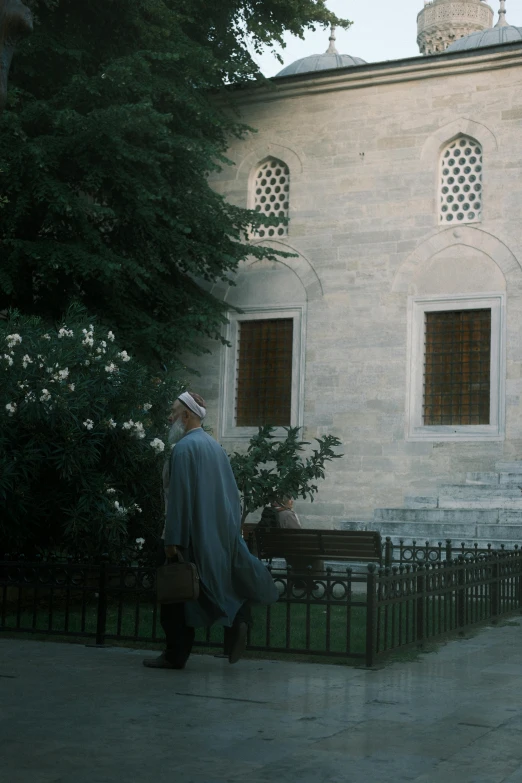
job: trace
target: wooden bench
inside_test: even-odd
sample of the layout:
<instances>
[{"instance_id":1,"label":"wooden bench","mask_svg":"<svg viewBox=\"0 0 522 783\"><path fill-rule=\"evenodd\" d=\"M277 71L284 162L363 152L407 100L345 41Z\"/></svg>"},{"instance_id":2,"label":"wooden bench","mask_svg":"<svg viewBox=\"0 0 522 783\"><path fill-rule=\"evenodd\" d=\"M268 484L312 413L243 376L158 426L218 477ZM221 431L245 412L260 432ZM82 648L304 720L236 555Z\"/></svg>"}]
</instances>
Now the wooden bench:
<instances>
[{"instance_id":1,"label":"wooden bench","mask_svg":"<svg viewBox=\"0 0 522 783\"><path fill-rule=\"evenodd\" d=\"M255 552L260 559L272 560L274 558L283 558L295 568L305 568L310 565L314 571L323 569L322 562L325 560L383 564L382 544L380 532L374 531L357 531L310 529L296 529L262 528L254 525L254 530L250 532L250 541L255 544Z\"/></svg>"}]
</instances>

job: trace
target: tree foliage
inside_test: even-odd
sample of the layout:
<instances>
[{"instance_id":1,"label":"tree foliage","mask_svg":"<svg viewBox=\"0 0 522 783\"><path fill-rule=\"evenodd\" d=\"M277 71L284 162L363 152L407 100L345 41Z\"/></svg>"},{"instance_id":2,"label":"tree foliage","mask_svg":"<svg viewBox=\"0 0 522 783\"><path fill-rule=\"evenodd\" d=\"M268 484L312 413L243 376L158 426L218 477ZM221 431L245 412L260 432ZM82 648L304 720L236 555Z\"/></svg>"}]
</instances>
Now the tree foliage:
<instances>
[{"instance_id":1,"label":"tree foliage","mask_svg":"<svg viewBox=\"0 0 522 783\"><path fill-rule=\"evenodd\" d=\"M0 125L0 169L4 169L2 194L5 198L0 226L0 310L10 307L49 319L60 319L72 298L80 301L102 321L116 329L128 346L157 361L201 350L201 336L218 337L224 318L223 306L195 281L224 280L246 256L273 257L274 251L248 245L244 238L257 214L225 202L208 184L208 174L225 165L228 139L248 132L229 106L230 85L252 83L260 77L249 50L280 43L287 29L298 35L317 24L347 24L326 10L323 0L70 0L27 0L35 18L34 32L19 48L11 73L9 101Z\"/></svg>"},{"instance_id":2,"label":"tree foliage","mask_svg":"<svg viewBox=\"0 0 522 783\"><path fill-rule=\"evenodd\" d=\"M230 459L242 501L242 524L249 514L275 500L281 500L285 497L307 497L312 501L318 490L317 481L325 477L325 463L342 457L333 450L342 444L337 437L330 435L315 439L318 446L304 460L301 454L310 443L299 439L300 428L296 427L285 428L287 432L286 439L277 439L274 435L275 428L269 426L259 427L259 433L252 437L245 453L234 452Z\"/></svg>"},{"instance_id":3,"label":"tree foliage","mask_svg":"<svg viewBox=\"0 0 522 783\"><path fill-rule=\"evenodd\" d=\"M165 432L169 402L181 390L166 377L152 376L147 368L127 352L111 331L85 319L85 312L73 307L59 328L50 329L38 318L14 314L0 325L0 547L5 552L63 548L85 554L119 553L138 536L152 543L158 536L164 519L160 493L162 465L166 455Z\"/></svg>"}]
</instances>

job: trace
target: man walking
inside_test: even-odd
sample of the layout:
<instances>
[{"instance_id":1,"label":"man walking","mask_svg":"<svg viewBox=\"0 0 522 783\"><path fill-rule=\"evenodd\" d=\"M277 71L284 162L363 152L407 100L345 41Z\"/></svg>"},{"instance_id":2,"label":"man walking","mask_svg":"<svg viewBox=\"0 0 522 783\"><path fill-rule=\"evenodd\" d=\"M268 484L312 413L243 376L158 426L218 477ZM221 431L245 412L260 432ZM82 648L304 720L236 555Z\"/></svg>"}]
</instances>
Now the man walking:
<instances>
[{"instance_id":1,"label":"man walking","mask_svg":"<svg viewBox=\"0 0 522 783\"><path fill-rule=\"evenodd\" d=\"M176 444L172 454L165 531L163 561L180 549L185 559L195 563L200 577L200 596L198 600L181 604L161 605L161 622L166 638L166 651L157 658L144 660L143 665L154 668L183 669L192 649L196 627L207 626L217 623L225 626L225 647L230 664L238 661L245 647L250 613L249 602L269 604L278 600L278 592L266 567L249 552L240 532L240 497L227 454L219 444L202 429L201 423L206 414L205 402L198 394L183 392L174 403L170 417L171 427L169 439L171 445Z\"/></svg>"}]
</instances>

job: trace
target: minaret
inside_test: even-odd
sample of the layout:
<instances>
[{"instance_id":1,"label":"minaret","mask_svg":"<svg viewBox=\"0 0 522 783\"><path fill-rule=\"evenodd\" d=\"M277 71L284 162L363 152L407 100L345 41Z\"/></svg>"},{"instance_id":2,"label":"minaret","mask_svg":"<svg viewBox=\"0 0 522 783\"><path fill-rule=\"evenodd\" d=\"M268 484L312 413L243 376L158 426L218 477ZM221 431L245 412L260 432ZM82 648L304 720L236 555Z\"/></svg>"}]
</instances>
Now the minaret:
<instances>
[{"instance_id":1,"label":"minaret","mask_svg":"<svg viewBox=\"0 0 522 783\"><path fill-rule=\"evenodd\" d=\"M424 9L420 11L417 18L418 32L417 41L421 53L427 55L445 51L448 46L456 40L473 33L492 28L494 19L494 13L491 7L483 0L424 0ZM504 8L504 15L500 17L505 20L505 0L500 3Z\"/></svg>"}]
</instances>

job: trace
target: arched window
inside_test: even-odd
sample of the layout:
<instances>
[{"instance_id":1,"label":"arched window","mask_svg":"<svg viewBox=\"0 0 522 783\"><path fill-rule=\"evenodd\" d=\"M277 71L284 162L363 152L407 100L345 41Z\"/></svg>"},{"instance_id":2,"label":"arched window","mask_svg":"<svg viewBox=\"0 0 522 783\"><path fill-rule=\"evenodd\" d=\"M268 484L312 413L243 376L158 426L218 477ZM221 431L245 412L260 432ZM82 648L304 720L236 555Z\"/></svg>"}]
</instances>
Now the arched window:
<instances>
[{"instance_id":1,"label":"arched window","mask_svg":"<svg viewBox=\"0 0 522 783\"><path fill-rule=\"evenodd\" d=\"M284 236L288 234L288 225L283 223L283 219L288 218L289 208L290 175L288 166L280 160L274 158L270 158L261 163L256 173L254 187L254 210L268 217L277 217L282 221L274 226L261 226L255 232L255 236L262 237L269 237Z\"/></svg>"},{"instance_id":2,"label":"arched window","mask_svg":"<svg viewBox=\"0 0 522 783\"><path fill-rule=\"evenodd\" d=\"M473 138L466 136L459 136L443 149L441 159L440 188L440 224L470 223L480 221L482 216L482 171L483 155L481 145Z\"/></svg>"}]
</instances>

